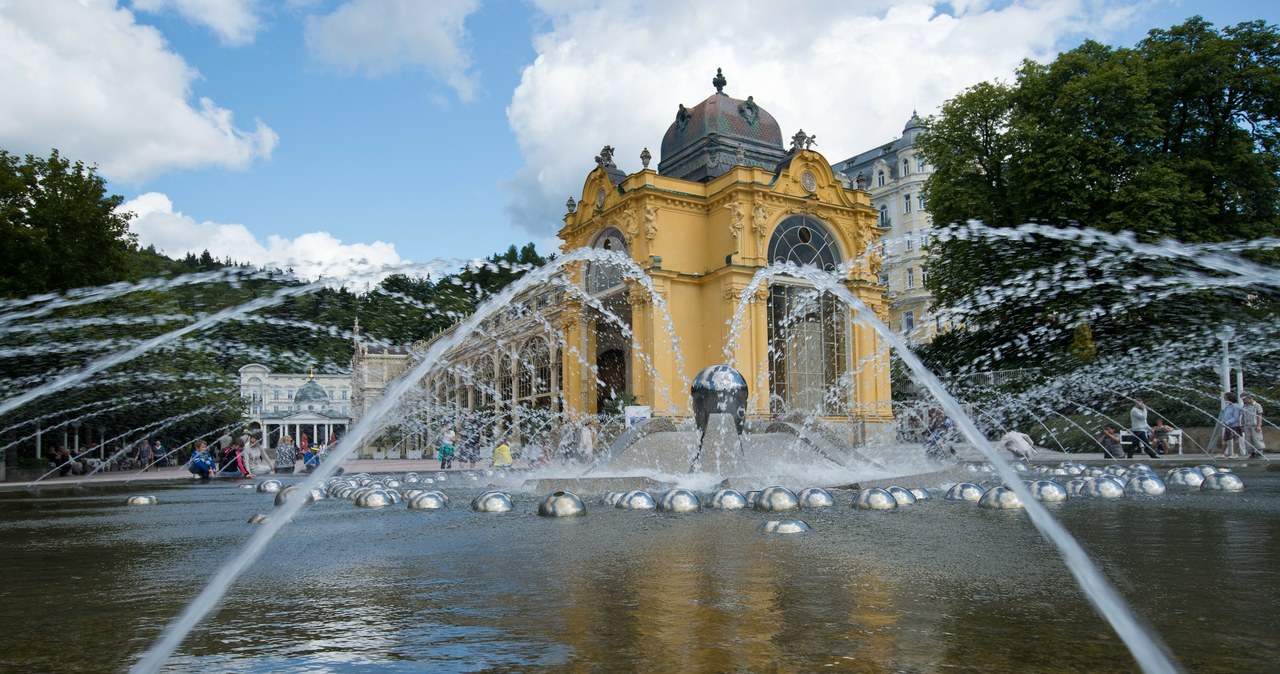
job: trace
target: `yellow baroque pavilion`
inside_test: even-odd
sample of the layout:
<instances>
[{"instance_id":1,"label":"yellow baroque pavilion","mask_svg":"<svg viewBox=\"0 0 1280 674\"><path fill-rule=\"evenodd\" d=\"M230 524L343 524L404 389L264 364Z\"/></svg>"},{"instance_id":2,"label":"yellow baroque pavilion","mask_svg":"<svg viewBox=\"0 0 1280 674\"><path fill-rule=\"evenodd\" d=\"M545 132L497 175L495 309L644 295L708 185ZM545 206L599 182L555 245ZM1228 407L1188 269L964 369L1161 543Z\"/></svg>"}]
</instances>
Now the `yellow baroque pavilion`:
<instances>
[{"instance_id":1,"label":"yellow baroque pavilion","mask_svg":"<svg viewBox=\"0 0 1280 674\"><path fill-rule=\"evenodd\" d=\"M749 296L727 360L730 325L742 293L759 270L776 261L816 266L837 273L849 291L883 318L888 311L884 288L878 284L878 216L866 191L847 185L801 130L786 149L777 121L750 97L742 101L723 93L725 78L717 73L715 93L691 109L681 105L663 139L658 170L651 168L648 148L641 155L643 169L627 175L614 164L613 149L606 146L585 180L580 199L570 199L559 236L565 253L588 247L623 253L644 271L661 301L615 265L599 262L579 263L566 272L575 292L555 292L555 299L515 303L540 315L532 321L525 310L509 310L510 321L488 320L483 343L500 347L496 356L475 341L449 356L458 375L432 385L450 402L465 408L532 403L578 413L598 413L609 400L627 394L659 416L689 416L688 384L702 368L727 361L744 374L752 390L750 415L758 417L800 410L879 425L891 421L888 355L873 329L854 320L853 311L828 296L820 299L801 278L778 277ZM541 353L527 362L520 353ZM669 324L659 305L669 310Z\"/></svg>"}]
</instances>

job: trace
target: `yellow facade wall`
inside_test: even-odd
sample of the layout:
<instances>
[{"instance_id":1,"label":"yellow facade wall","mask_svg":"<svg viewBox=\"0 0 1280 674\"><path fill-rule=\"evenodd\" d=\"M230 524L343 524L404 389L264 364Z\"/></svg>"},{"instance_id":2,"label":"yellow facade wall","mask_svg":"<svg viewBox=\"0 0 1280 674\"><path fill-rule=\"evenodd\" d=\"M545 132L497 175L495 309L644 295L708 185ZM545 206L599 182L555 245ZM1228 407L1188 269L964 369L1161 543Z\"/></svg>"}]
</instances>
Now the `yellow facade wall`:
<instances>
[{"instance_id":1,"label":"yellow facade wall","mask_svg":"<svg viewBox=\"0 0 1280 674\"><path fill-rule=\"evenodd\" d=\"M728 324L738 304L738 295L766 263L767 245L776 225L791 215L806 214L826 224L838 242L844 261L857 260L843 281L847 287L883 318L887 309L883 289L875 282L880 260L871 248L879 233L876 213L866 192L845 187L819 153L797 149L778 173L741 165L707 183L674 179L645 168L615 185L602 167L589 173L575 212L567 214L559 234L565 252L588 246L609 226L622 232L632 261L645 270L670 312L684 364L679 367L663 317L636 283L628 282L627 291L636 348L652 358L653 374L633 352L629 388L639 404L652 405L656 414L687 415L688 383L699 370L724 361ZM861 363L849 415L882 422L889 419L889 361L873 329L851 320L850 365ZM768 415L768 331L765 301L767 286L748 300L737 341L732 350L734 364L752 386L752 414ZM569 409L595 413L594 381L579 363L565 355L564 391ZM577 305L562 321L567 343L580 347L590 360L595 352L589 312ZM660 380L669 387L670 404L661 396Z\"/></svg>"}]
</instances>

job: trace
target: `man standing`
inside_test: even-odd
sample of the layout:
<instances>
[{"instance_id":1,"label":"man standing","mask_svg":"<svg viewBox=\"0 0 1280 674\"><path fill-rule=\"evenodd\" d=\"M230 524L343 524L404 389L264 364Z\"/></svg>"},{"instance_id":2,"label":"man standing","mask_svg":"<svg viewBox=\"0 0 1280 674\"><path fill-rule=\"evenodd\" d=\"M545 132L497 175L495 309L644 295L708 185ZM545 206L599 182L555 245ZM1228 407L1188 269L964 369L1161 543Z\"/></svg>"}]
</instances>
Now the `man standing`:
<instances>
[{"instance_id":1,"label":"man standing","mask_svg":"<svg viewBox=\"0 0 1280 674\"><path fill-rule=\"evenodd\" d=\"M1246 456L1241 441L1241 434L1242 408L1235 393L1231 391L1226 391L1223 396L1225 403L1219 419L1223 452L1217 455L1226 458L1236 458L1235 449L1239 445L1241 458Z\"/></svg>"},{"instance_id":2,"label":"man standing","mask_svg":"<svg viewBox=\"0 0 1280 674\"><path fill-rule=\"evenodd\" d=\"M1150 427L1147 420L1148 411L1144 401L1140 398L1135 398L1135 403L1130 412L1130 432L1134 437L1134 442L1126 453L1126 458L1132 458L1135 453L1142 451L1152 458L1158 458L1158 455L1150 445Z\"/></svg>"},{"instance_id":3,"label":"man standing","mask_svg":"<svg viewBox=\"0 0 1280 674\"><path fill-rule=\"evenodd\" d=\"M1245 393L1242 398L1241 413L1241 424L1243 439L1243 450L1246 456L1251 455L1261 458L1263 457L1262 451L1265 447L1262 430L1263 407L1254 400L1254 396L1249 393Z\"/></svg>"}]
</instances>

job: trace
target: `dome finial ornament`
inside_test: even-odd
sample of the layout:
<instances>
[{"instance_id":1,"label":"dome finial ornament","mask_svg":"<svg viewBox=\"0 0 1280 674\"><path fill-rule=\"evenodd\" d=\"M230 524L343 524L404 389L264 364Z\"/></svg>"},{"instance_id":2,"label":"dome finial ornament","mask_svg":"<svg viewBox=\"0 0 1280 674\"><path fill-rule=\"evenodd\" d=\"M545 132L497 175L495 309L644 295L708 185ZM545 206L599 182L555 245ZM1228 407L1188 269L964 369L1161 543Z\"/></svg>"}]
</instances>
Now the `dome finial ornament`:
<instances>
[{"instance_id":1,"label":"dome finial ornament","mask_svg":"<svg viewBox=\"0 0 1280 674\"><path fill-rule=\"evenodd\" d=\"M576 201L571 195L566 202L566 206L568 214L573 214L576 210Z\"/></svg>"},{"instance_id":2,"label":"dome finial ornament","mask_svg":"<svg viewBox=\"0 0 1280 674\"><path fill-rule=\"evenodd\" d=\"M803 149L809 149L816 144L816 135L808 135L801 129L791 139L792 146L791 150L793 153Z\"/></svg>"},{"instance_id":3,"label":"dome finial ornament","mask_svg":"<svg viewBox=\"0 0 1280 674\"><path fill-rule=\"evenodd\" d=\"M643 168L647 169L651 160L652 156L647 147L645 147L642 151L640 158L641 159Z\"/></svg>"},{"instance_id":4,"label":"dome finial ornament","mask_svg":"<svg viewBox=\"0 0 1280 674\"><path fill-rule=\"evenodd\" d=\"M717 68L717 73L715 77L712 81L713 86L716 88L717 93L723 93L723 88L727 85L727 81L722 72L722 68Z\"/></svg>"},{"instance_id":5,"label":"dome finial ornament","mask_svg":"<svg viewBox=\"0 0 1280 674\"><path fill-rule=\"evenodd\" d=\"M599 155L594 158L598 166L602 168L611 168L616 166L613 161L613 154L615 150L612 146L606 145L602 149Z\"/></svg>"}]
</instances>

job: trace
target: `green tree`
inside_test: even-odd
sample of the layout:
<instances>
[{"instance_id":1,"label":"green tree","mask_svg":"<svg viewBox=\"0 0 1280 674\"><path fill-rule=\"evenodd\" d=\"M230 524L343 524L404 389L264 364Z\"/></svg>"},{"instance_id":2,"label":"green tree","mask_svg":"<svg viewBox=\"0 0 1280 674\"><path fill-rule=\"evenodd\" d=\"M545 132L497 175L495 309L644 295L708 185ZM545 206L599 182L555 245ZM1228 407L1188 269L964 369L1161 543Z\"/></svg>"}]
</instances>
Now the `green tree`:
<instances>
[{"instance_id":1,"label":"green tree","mask_svg":"<svg viewBox=\"0 0 1280 674\"><path fill-rule=\"evenodd\" d=\"M935 169L924 189L934 221L942 230L931 248L928 284L940 309L955 311L957 330L936 342L932 356L951 367L986 354L987 360L1043 360L1047 355L1068 353L1083 324L1098 351L1124 349L1137 334L1150 341L1161 325L1219 316L1226 308L1221 299L1188 294L1180 299L1177 317L1154 310L1139 297L1143 280L1167 278L1183 272L1175 262L1141 263L1108 254L1062 233L1080 225L1150 243L1168 238L1194 243L1273 236L1280 232L1280 30L1259 20L1219 30L1198 16L1168 30L1154 30L1134 48L1115 48L1089 41L1046 64L1025 61L1012 84L981 83L947 102L917 142ZM977 234L965 225L971 219L1000 231L1033 223L1049 229L1022 229L1015 235Z\"/></svg>"},{"instance_id":2,"label":"green tree","mask_svg":"<svg viewBox=\"0 0 1280 674\"><path fill-rule=\"evenodd\" d=\"M65 159L54 149L47 159L28 155L23 160L0 148L0 265L5 271L0 277L0 293L12 297L110 283L126 277L137 242L128 229L128 214L116 212L124 198L107 194L104 181L91 166Z\"/></svg>"}]
</instances>

